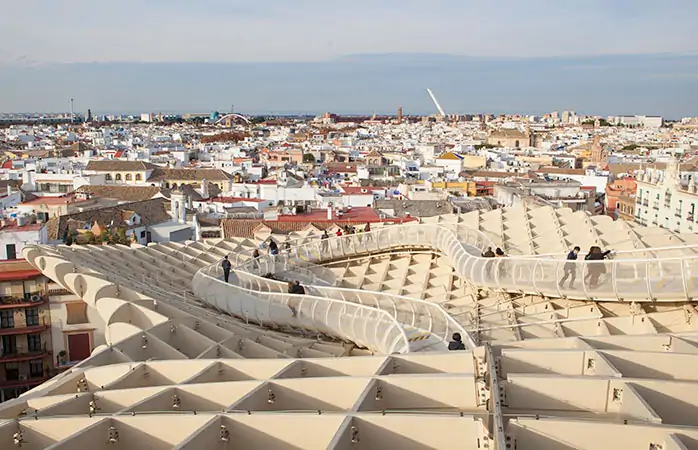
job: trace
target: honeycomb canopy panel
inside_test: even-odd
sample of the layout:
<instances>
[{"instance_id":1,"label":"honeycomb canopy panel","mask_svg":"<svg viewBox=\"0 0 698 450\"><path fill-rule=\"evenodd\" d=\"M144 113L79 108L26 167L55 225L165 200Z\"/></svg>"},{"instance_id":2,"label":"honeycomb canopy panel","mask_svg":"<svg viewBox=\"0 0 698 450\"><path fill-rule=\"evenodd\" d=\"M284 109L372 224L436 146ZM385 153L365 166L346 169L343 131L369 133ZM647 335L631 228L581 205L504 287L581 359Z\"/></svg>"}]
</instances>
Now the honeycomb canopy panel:
<instances>
[{"instance_id":1,"label":"honeycomb canopy panel","mask_svg":"<svg viewBox=\"0 0 698 450\"><path fill-rule=\"evenodd\" d=\"M693 302L698 266L695 238L662 229L643 228L564 209L530 206L428 218L416 224L371 226L373 231L323 239L313 234L273 235L283 251L271 256L256 240L232 238L138 246L29 246L23 255L58 286L83 299L94 314L95 349L89 358L14 400L0 404L0 448L49 449L121 448L410 449L698 449L698 397L692 394L698 379L698 326ZM592 246L613 251L602 259L584 259ZM227 282L220 262L226 255L232 264ZM305 293L289 292L289 282L299 281ZM577 260L566 259L574 245L582 248ZM486 252L500 248L504 257L489 257ZM461 335L461 345L453 341L454 332Z\"/></svg>"}]
</instances>

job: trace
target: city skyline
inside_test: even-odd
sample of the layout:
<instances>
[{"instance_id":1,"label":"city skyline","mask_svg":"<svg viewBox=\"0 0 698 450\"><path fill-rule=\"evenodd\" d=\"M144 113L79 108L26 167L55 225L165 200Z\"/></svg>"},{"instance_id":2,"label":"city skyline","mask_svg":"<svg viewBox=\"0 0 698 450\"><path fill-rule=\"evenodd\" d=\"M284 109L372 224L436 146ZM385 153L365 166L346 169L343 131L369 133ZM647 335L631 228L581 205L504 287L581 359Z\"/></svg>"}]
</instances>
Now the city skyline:
<instances>
[{"instance_id":1,"label":"city skyline","mask_svg":"<svg viewBox=\"0 0 698 450\"><path fill-rule=\"evenodd\" d=\"M69 111L69 98L75 98L75 110L84 113L89 108L94 114L128 112L194 112L227 111L233 103L237 111L250 114L293 113L318 114L327 111L349 114L394 113L400 105L406 114L429 114L437 112L425 89L431 87L447 113L501 113L543 114L551 111L576 110L579 114L600 115L661 115L669 119L698 115L695 101L698 90L698 56L676 54L541 58L478 58L441 54L386 54L382 55L354 55L322 62L276 63L118 63L54 64L38 67L5 67L0 72L0 86L12 86L0 99L0 112Z\"/></svg>"}]
</instances>

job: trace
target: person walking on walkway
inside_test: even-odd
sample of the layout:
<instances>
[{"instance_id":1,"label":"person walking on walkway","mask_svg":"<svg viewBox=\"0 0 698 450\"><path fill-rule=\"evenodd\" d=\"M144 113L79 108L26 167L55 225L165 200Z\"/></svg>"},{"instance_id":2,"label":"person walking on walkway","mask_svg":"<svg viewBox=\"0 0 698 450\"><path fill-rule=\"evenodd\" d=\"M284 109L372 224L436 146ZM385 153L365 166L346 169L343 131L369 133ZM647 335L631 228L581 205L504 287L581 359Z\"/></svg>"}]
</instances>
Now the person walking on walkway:
<instances>
[{"instance_id":1,"label":"person walking on walkway","mask_svg":"<svg viewBox=\"0 0 698 450\"><path fill-rule=\"evenodd\" d=\"M329 239L329 235L327 230L324 230L323 234L321 236L321 250L323 253L327 253L329 251L329 247L327 239Z\"/></svg>"},{"instance_id":2,"label":"person walking on walkway","mask_svg":"<svg viewBox=\"0 0 698 450\"><path fill-rule=\"evenodd\" d=\"M227 255L226 255L223 260L221 264L221 266L223 270L224 279L227 284L229 281L229 277L231 269L231 264L229 260Z\"/></svg>"},{"instance_id":3,"label":"person walking on walkway","mask_svg":"<svg viewBox=\"0 0 698 450\"><path fill-rule=\"evenodd\" d=\"M296 280L294 284L294 293L296 294L303 295L305 294L305 290L303 286L301 285L299 280Z\"/></svg>"},{"instance_id":4,"label":"person walking on walkway","mask_svg":"<svg viewBox=\"0 0 698 450\"><path fill-rule=\"evenodd\" d=\"M269 244L269 251L271 255L278 255L279 251L278 246L275 241L271 240Z\"/></svg>"},{"instance_id":5,"label":"person walking on walkway","mask_svg":"<svg viewBox=\"0 0 698 450\"><path fill-rule=\"evenodd\" d=\"M254 270L258 272L259 272L261 268L259 259L260 257L260 253L258 249L255 249L252 254L253 264Z\"/></svg>"},{"instance_id":6,"label":"person walking on walkway","mask_svg":"<svg viewBox=\"0 0 698 450\"><path fill-rule=\"evenodd\" d=\"M287 305L291 311L293 317L297 317L297 309L296 305L298 301L292 298L289 298ZM288 293L291 294L297 294L297 288L294 282L290 281L288 283Z\"/></svg>"},{"instance_id":7,"label":"person walking on walkway","mask_svg":"<svg viewBox=\"0 0 698 450\"><path fill-rule=\"evenodd\" d=\"M563 268L564 272L564 276L559 282L559 287L562 288L565 282L570 278L569 288L574 290L574 283L576 279L577 270L576 261L578 259L578 255L581 249L579 246L575 246L572 251L569 252L566 258L567 262L565 264Z\"/></svg>"},{"instance_id":8,"label":"person walking on walkway","mask_svg":"<svg viewBox=\"0 0 698 450\"><path fill-rule=\"evenodd\" d=\"M369 233L367 234L366 235L366 242L371 241L373 240L373 236L371 233L370 235L371 231L370 223L366 223L363 230L364 233Z\"/></svg>"},{"instance_id":9,"label":"person walking on walkway","mask_svg":"<svg viewBox=\"0 0 698 450\"><path fill-rule=\"evenodd\" d=\"M506 262L503 261L499 262L499 276L500 278L506 276L506 270L505 263ZM495 253L495 257L498 258L506 258L505 254L501 248L496 248Z\"/></svg>"},{"instance_id":10,"label":"person walking on walkway","mask_svg":"<svg viewBox=\"0 0 698 450\"><path fill-rule=\"evenodd\" d=\"M452 336L452 340L450 341L448 345L448 349L449 351L456 350L464 350L466 349L461 337L460 333L454 333Z\"/></svg>"},{"instance_id":11,"label":"person walking on walkway","mask_svg":"<svg viewBox=\"0 0 698 450\"><path fill-rule=\"evenodd\" d=\"M342 239L337 239L337 246L336 246L338 251L341 251L342 247ZM343 233L341 228L339 228L336 233L336 236L340 238L343 236Z\"/></svg>"}]
</instances>

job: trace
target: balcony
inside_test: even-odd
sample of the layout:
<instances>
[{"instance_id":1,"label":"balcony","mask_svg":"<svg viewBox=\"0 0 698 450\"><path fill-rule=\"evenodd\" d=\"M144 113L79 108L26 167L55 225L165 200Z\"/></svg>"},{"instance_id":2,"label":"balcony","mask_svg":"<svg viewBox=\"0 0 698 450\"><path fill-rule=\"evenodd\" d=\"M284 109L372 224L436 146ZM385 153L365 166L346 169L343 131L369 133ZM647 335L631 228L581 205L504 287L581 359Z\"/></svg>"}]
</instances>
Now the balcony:
<instances>
[{"instance_id":1,"label":"balcony","mask_svg":"<svg viewBox=\"0 0 698 450\"><path fill-rule=\"evenodd\" d=\"M647 199L646 199L642 201L642 205L646 207L647 207L649 203Z\"/></svg>"},{"instance_id":2,"label":"balcony","mask_svg":"<svg viewBox=\"0 0 698 450\"><path fill-rule=\"evenodd\" d=\"M676 210L675 213L675 217L680 218L682 217L681 211L680 210Z\"/></svg>"},{"instance_id":3,"label":"balcony","mask_svg":"<svg viewBox=\"0 0 698 450\"><path fill-rule=\"evenodd\" d=\"M686 220L690 221L694 221L694 216L693 214L689 214L686 216Z\"/></svg>"},{"instance_id":4,"label":"balcony","mask_svg":"<svg viewBox=\"0 0 698 450\"><path fill-rule=\"evenodd\" d=\"M14 353L4 352L0 353L0 364L9 363L21 362L34 360L39 359L43 359L51 354L45 349L39 351L24 353Z\"/></svg>"},{"instance_id":5,"label":"balcony","mask_svg":"<svg viewBox=\"0 0 698 450\"><path fill-rule=\"evenodd\" d=\"M0 336L11 335L18 335L40 333L47 330L51 327L50 321L44 317L38 325L26 325L22 327L14 327L0 328Z\"/></svg>"},{"instance_id":6,"label":"balcony","mask_svg":"<svg viewBox=\"0 0 698 450\"><path fill-rule=\"evenodd\" d=\"M5 309L31 308L42 305L46 302L47 298L46 296L39 293L26 293L23 298L8 296L0 296L0 310Z\"/></svg>"}]
</instances>

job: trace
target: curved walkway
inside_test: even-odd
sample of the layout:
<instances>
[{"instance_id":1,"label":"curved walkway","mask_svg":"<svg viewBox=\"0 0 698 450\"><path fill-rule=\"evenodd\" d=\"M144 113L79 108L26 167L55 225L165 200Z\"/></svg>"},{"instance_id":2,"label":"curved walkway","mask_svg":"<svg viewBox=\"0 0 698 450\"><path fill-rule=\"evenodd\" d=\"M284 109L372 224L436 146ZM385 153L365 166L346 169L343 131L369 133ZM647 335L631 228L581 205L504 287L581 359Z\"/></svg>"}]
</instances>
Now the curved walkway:
<instances>
[{"instance_id":1,"label":"curved walkway","mask_svg":"<svg viewBox=\"0 0 698 450\"><path fill-rule=\"evenodd\" d=\"M230 313L267 326L304 328L348 340L381 352L402 352L444 349L453 332L460 332L470 347L475 347L475 341L440 305L413 298L357 289L345 289L332 286L334 280L325 279L317 272L326 273L317 263L406 247L424 247L439 251L451 259L456 271L474 285L506 292L595 301L684 301L692 298L698 261L696 256L636 259L623 259L593 262L581 260L574 262L546 257L483 258L482 251L494 245L483 233L462 225L423 224L388 227L375 231L325 239L305 238L297 241L288 254L262 257L236 266L231 274L230 283L224 283L219 262L200 270L194 278L193 289L196 294L217 307ZM288 279L302 278L307 287L307 295L287 294L285 283L265 278L260 274L279 273L288 272ZM565 271L565 265L571 266L576 278L574 286L558 284ZM598 284L592 285L593 278L587 275L598 273Z\"/></svg>"}]
</instances>

